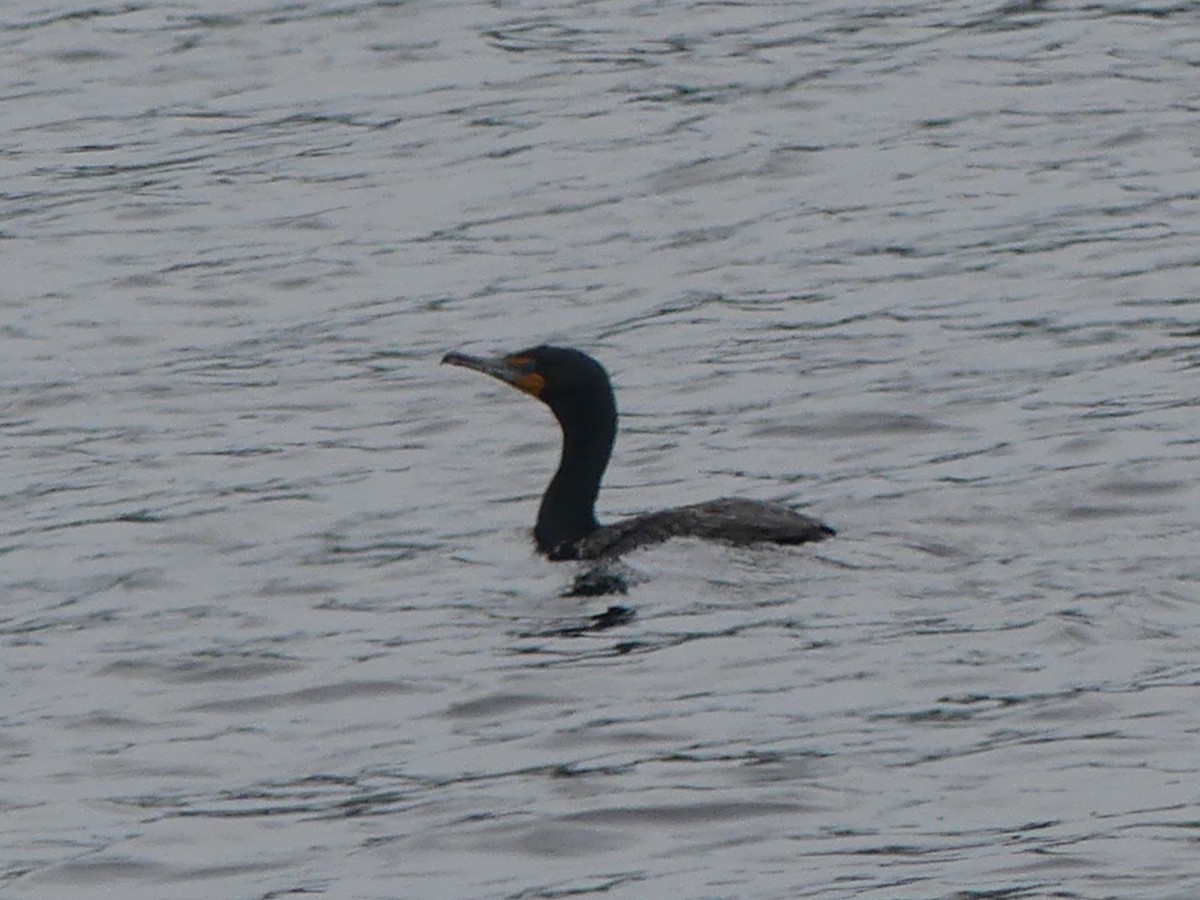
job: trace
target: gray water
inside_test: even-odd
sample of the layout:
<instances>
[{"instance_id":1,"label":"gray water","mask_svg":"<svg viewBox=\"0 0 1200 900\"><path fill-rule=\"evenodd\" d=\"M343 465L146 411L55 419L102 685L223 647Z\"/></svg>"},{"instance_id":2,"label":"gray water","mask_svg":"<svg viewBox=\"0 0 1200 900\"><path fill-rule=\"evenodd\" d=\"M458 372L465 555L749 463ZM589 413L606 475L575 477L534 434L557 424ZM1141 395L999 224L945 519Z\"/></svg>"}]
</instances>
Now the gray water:
<instances>
[{"instance_id":1,"label":"gray water","mask_svg":"<svg viewBox=\"0 0 1200 900\"><path fill-rule=\"evenodd\" d=\"M552 898L1195 898L1200 892L1200 602L1197 367L1200 363L1200 9L1188 3L276 3L16 3L1 12L0 252L3 302L0 893L4 898ZM817 546L746 550L681 540L630 555L630 593L617 598L560 597L578 570L535 557L527 533L559 445L547 410L490 379L436 364L445 350L512 351L544 340L582 346L606 362L619 392L623 429L601 499L601 518L731 494L792 502L839 528L838 538ZM613 601L636 612L627 625L578 631Z\"/></svg>"}]
</instances>

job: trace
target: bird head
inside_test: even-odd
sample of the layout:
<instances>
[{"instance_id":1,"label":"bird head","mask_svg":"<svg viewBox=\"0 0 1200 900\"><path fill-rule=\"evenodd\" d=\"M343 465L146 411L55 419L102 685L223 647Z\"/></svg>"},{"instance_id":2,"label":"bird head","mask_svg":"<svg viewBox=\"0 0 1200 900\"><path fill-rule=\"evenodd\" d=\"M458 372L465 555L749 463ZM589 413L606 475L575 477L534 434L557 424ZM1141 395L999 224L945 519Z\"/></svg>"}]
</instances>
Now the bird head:
<instances>
[{"instance_id":1,"label":"bird head","mask_svg":"<svg viewBox=\"0 0 1200 900\"><path fill-rule=\"evenodd\" d=\"M490 375L539 399L556 410L563 404L568 404L597 395L606 396L611 395L611 388L606 371L595 359L576 349L541 345L517 352L497 357L478 357L456 352L447 353L442 359L443 363L459 366Z\"/></svg>"}]
</instances>

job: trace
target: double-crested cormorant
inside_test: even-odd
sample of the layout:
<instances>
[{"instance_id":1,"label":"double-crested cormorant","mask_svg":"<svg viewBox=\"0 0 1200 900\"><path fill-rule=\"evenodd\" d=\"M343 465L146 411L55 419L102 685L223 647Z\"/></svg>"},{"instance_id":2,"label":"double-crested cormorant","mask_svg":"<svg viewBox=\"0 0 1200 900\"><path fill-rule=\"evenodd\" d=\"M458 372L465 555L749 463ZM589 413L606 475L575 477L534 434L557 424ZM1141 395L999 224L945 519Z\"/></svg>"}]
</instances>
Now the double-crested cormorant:
<instances>
[{"instance_id":1,"label":"double-crested cormorant","mask_svg":"<svg viewBox=\"0 0 1200 900\"><path fill-rule=\"evenodd\" d=\"M694 536L742 545L763 542L794 544L821 540L836 533L832 528L781 504L738 498L726 498L645 514L603 526L596 520L594 506L616 435L618 413L607 372L595 359L576 349L540 346L497 358L482 358L455 352L445 355L442 362L482 372L508 383L546 403L562 426L563 442L561 462L541 501L534 533L538 549L553 560L614 558L635 548L680 536Z\"/></svg>"}]
</instances>

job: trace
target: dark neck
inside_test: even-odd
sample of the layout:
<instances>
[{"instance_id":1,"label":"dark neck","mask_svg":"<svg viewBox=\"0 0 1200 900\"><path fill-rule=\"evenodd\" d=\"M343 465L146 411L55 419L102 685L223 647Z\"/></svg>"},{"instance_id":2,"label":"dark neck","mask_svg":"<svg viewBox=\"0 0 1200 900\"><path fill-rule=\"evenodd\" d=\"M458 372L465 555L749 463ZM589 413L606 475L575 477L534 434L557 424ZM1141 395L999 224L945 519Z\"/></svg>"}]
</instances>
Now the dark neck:
<instances>
[{"instance_id":1,"label":"dark neck","mask_svg":"<svg viewBox=\"0 0 1200 900\"><path fill-rule=\"evenodd\" d=\"M617 414L611 391L606 384L587 399L574 398L569 405L551 407L562 428L563 444L561 460L557 471L542 498L535 529L535 537L540 551L549 552L562 545L573 543L599 528L594 509L602 477L610 457L616 433Z\"/></svg>"}]
</instances>

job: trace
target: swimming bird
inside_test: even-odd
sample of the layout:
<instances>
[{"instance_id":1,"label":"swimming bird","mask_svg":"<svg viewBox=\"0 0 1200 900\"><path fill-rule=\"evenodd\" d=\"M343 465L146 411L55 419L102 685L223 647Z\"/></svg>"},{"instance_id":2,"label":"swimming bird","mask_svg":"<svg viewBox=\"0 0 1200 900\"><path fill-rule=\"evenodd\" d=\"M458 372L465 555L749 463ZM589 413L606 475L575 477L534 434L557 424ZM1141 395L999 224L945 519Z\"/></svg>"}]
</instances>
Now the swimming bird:
<instances>
[{"instance_id":1,"label":"swimming bird","mask_svg":"<svg viewBox=\"0 0 1200 900\"><path fill-rule=\"evenodd\" d=\"M617 410L609 375L598 361L578 349L542 345L492 359L451 352L441 362L488 374L544 402L559 422L563 437L561 461L541 500L534 531L537 548L552 560L615 558L631 550L679 536L691 536L741 545L758 543L795 544L821 540L835 534L834 529L783 504L739 498L726 498L644 514L606 525L599 524L594 509L604 471L608 464L617 431Z\"/></svg>"}]
</instances>

